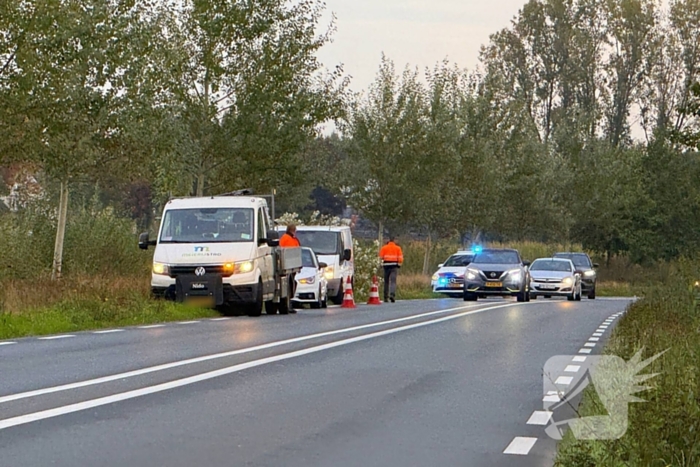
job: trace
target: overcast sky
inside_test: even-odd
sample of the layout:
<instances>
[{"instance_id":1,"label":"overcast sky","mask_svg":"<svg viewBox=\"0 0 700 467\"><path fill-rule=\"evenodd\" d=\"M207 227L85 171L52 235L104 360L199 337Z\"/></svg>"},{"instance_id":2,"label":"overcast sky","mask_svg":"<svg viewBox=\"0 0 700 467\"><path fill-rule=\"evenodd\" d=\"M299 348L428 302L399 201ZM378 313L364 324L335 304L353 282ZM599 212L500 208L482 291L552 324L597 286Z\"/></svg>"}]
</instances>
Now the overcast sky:
<instances>
[{"instance_id":1,"label":"overcast sky","mask_svg":"<svg viewBox=\"0 0 700 467\"><path fill-rule=\"evenodd\" d=\"M354 91L365 90L374 78L383 52L394 61L398 70L402 70L407 63L418 67L421 71L426 67L432 67L438 62L446 58L463 68L474 69L477 64L480 46L487 43L490 35L507 26L527 0L327 0L327 21L331 12L336 13L338 30L334 37L334 42L321 49L319 57L328 68L343 62L345 72L353 77L351 87Z\"/></svg>"}]
</instances>

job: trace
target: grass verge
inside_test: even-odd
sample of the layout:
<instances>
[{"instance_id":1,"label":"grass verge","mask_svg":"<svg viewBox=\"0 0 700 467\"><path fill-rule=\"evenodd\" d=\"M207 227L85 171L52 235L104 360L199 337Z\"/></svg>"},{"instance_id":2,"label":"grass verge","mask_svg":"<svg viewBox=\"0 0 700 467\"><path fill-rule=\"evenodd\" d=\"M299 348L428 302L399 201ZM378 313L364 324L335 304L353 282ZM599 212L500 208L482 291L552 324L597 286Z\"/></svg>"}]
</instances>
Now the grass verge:
<instances>
[{"instance_id":1,"label":"grass verge","mask_svg":"<svg viewBox=\"0 0 700 467\"><path fill-rule=\"evenodd\" d=\"M213 310L186 306L162 300L154 300L149 297L148 280L141 277L122 277L108 280L100 277L75 277L63 279L59 282L52 282L46 278L40 278L33 282L5 280L0 285L0 339L5 339L98 329L158 323L218 316L217 312Z\"/></svg>"},{"instance_id":2,"label":"grass verge","mask_svg":"<svg viewBox=\"0 0 700 467\"><path fill-rule=\"evenodd\" d=\"M642 384L651 388L636 395L646 403L633 403L629 405L628 432L619 440L577 441L570 432L560 444L556 463L556 467L621 466L666 467L671 466L687 467L700 465L700 311L695 307L692 293L687 286L695 275L674 273L665 285L650 288L643 299L632 305L613 332L604 353L621 357L628 361L638 350L643 349L643 359L667 351L662 357L652 363L642 374L659 373L656 377ZM579 410L581 416L602 415L606 413L592 390L586 391Z\"/></svg>"}]
</instances>

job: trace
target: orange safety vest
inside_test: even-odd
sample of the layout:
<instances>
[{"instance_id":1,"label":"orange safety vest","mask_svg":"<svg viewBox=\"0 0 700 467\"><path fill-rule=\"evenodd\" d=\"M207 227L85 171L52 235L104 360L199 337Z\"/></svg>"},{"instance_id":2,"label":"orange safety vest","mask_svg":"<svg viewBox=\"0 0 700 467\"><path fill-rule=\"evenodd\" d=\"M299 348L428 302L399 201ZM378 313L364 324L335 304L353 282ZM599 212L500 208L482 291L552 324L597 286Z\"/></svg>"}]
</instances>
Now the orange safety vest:
<instances>
[{"instance_id":1,"label":"orange safety vest","mask_svg":"<svg viewBox=\"0 0 700 467\"><path fill-rule=\"evenodd\" d=\"M404 259L401 247L400 247L393 242L389 242L381 248L379 256L383 263L383 266L398 266L402 265Z\"/></svg>"},{"instance_id":2,"label":"orange safety vest","mask_svg":"<svg viewBox=\"0 0 700 467\"><path fill-rule=\"evenodd\" d=\"M299 247L301 246L299 240L295 237L292 236L287 233L285 233L281 238L279 243L280 247Z\"/></svg>"}]
</instances>

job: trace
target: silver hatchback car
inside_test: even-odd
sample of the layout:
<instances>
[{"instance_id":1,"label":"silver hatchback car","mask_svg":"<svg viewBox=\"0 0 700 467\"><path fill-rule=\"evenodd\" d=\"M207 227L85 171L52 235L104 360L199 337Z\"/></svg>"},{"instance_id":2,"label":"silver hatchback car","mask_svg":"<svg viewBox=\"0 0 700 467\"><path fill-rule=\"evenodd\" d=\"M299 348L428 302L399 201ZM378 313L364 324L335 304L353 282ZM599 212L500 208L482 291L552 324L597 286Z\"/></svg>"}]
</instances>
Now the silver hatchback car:
<instances>
[{"instance_id":1,"label":"silver hatchback car","mask_svg":"<svg viewBox=\"0 0 700 467\"><path fill-rule=\"evenodd\" d=\"M581 288L581 275L577 273L575 265L570 259L556 258L541 258L534 261L529 268L531 277L530 290L530 295L533 300L540 296L547 298L554 296L565 296L571 301L580 301L582 293Z\"/></svg>"}]
</instances>

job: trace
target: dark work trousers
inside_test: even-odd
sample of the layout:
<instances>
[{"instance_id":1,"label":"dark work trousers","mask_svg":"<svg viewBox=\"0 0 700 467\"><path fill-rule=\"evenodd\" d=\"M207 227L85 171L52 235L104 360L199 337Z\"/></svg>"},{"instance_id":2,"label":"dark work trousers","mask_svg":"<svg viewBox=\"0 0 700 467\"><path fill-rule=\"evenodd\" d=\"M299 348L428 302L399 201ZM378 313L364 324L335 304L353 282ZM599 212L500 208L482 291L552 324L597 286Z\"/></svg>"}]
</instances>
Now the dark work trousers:
<instances>
[{"instance_id":1,"label":"dark work trousers","mask_svg":"<svg viewBox=\"0 0 700 467\"><path fill-rule=\"evenodd\" d=\"M396 288L396 284L399 267L397 266L384 266L384 301L387 301L389 297L391 298L395 298Z\"/></svg>"}]
</instances>

